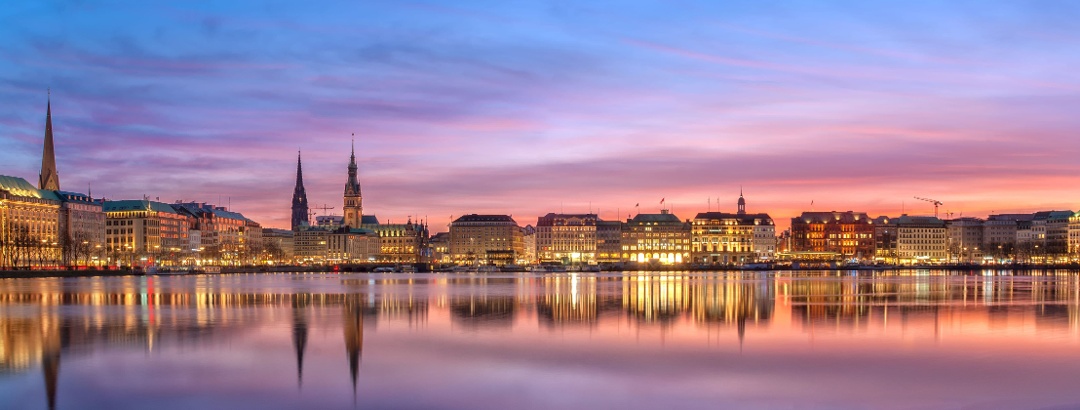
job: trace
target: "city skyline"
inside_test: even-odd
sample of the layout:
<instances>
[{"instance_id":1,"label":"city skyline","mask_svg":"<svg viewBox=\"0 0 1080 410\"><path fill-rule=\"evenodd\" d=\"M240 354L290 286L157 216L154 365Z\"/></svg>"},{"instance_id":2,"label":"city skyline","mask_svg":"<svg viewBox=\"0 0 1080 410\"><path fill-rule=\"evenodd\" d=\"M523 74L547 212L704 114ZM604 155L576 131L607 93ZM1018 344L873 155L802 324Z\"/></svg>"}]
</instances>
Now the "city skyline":
<instances>
[{"instance_id":1,"label":"city skyline","mask_svg":"<svg viewBox=\"0 0 1080 410\"><path fill-rule=\"evenodd\" d=\"M661 198L684 220L708 209L734 212L740 186L746 190L749 212L768 212L782 229L802 211L862 211L872 215L933 214L933 206L913 196L943 200L942 216L1077 209L1078 197L1067 189L1080 181L1074 159L1080 145L1070 134L1080 123L1070 112L1080 80L1070 68L1075 57L1061 51L1078 37L1069 30L1079 10L1065 3L1058 9L1002 4L863 7L852 1L779 13L765 5L730 3L723 7L689 4L680 9L636 3L612 10L565 5L501 7L373 4L331 13L302 9L197 10L138 5L124 10L34 3L6 11L10 24L0 32L16 40L0 47L10 58L0 63L0 87L6 94L0 116L2 174L36 179L45 128L46 90L51 88L56 157L63 188L118 199L157 198L229 205L268 227L288 227L296 148L303 150L306 186L313 211L325 204L339 215L348 159L343 153L353 133L366 212L386 221L428 218L434 231L443 231L451 216L473 213L511 214L522 226L549 212L595 212L608 221L659 210ZM108 23L120 17L134 22L117 30Z\"/></svg>"}]
</instances>

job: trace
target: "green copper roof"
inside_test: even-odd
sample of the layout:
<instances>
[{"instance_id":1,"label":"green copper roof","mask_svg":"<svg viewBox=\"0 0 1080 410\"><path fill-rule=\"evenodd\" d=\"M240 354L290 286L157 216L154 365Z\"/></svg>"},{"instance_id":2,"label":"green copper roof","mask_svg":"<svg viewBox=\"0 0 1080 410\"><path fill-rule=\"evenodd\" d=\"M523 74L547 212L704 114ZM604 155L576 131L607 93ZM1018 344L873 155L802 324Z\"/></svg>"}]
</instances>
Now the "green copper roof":
<instances>
[{"instance_id":1,"label":"green copper roof","mask_svg":"<svg viewBox=\"0 0 1080 410\"><path fill-rule=\"evenodd\" d=\"M102 209L106 212L122 211L129 210L141 210L148 211L150 210L159 212L177 214L176 210L167 204L153 201L143 200L122 200L118 201L105 201Z\"/></svg>"},{"instance_id":2,"label":"green copper roof","mask_svg":"<svg viewBox=\"0 0 1080 410\"><path fill-rule=\"evenodd\" d=\"M59 197L53 192L38 189L23 178L11 176L0 175L0 190L4 190L14 195L19 196L59 201Z\"/></svg>"}]
</instances>

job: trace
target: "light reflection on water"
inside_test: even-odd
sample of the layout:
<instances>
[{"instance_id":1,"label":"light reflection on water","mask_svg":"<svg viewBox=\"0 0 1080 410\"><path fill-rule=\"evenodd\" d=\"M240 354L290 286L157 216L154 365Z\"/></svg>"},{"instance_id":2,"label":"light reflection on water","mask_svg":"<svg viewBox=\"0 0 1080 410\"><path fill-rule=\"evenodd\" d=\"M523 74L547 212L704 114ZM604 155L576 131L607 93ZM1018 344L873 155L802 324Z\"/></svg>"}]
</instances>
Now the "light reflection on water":
<instances>
[{"instance_id":1,"label":"light reflection on water","mask_svg":"<svg viewBox=\"0 0 1080 410\"><path fill-rule=\"evenodd\" d=\"M475 276L444 274L277 274L0 280L0 407L25 408L639 408L1035 408L1080 406L1080 393L1071 385L1080 375L1080 284L1075 273L1057 272L1036 276L1013 276L1006 271L974 275L948 275L941 272L913 271L882 274L841 272L779 273L630 273Z\"/></svg>"}]
</instances>

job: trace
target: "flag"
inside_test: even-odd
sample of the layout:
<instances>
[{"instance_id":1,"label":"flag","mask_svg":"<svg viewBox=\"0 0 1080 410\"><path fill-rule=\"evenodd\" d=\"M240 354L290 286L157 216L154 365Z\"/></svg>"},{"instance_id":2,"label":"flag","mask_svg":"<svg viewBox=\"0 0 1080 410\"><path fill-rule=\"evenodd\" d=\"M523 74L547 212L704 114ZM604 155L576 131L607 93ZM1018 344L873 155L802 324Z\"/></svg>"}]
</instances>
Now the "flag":
<instances>
[{"instance_id":1,"label":"flag","mask_svg":"<svg viewBox=\"0 0 1080 410\"><path fill-rule=\"evenodd\" d=\"M664 203L666 198L662 198L662 201L661 199L660 204L663 204Z\"/></svg>"},{"instance_id":2,"label":"flag","mask_svg":"<svg viewBox=\"0 0 1080 410\"><path fill-rule=\"evenodd\" d=\"M638 203L634 205L636 206L634 207L639 207L640 205L640 203Z\"/></svg>"}]
</instances>

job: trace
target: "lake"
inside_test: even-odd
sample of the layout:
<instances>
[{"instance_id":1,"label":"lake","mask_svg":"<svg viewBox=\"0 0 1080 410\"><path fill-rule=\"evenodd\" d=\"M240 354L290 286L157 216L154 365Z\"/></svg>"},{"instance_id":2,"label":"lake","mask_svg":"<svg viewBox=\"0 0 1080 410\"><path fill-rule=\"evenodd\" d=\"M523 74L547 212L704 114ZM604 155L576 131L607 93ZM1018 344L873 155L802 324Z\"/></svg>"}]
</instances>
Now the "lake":
<instances>
[{"instance_id":1,"label":"lake","mask_svg":"<svg viewBox=\"0 0 1080 410\"><path fill-rule=\"evenodd\" d=\"M1049 272L1034 276L1013 276L1007 270L958 275L936 271L824 272L654 272L467 275L463 274L277 274L15 279L0 279L0 408L30 409L404 408L408 409L725 408L756 409L1033 409L1080 408L1080 283L1075 272Z\"/></svg>"}]
</instances>

